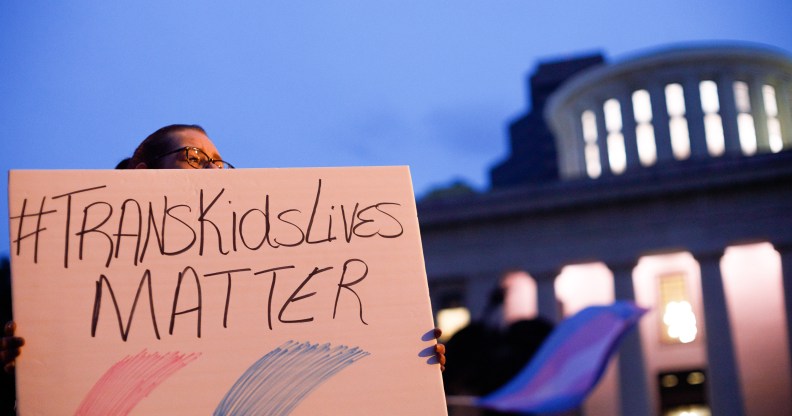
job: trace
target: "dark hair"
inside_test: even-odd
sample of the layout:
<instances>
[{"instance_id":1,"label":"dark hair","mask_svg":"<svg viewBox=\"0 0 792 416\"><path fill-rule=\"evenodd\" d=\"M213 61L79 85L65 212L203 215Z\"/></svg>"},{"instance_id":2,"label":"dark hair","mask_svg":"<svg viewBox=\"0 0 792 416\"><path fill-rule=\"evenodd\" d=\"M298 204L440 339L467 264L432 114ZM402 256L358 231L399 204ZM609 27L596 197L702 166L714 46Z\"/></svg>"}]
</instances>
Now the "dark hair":
<instances>
[{"instance_id":1,"label":"dark hair","mask_svg":"<svg viewBox=\"0 0 792 416\"><path fill-rule=\"evenodd\" d=\"M206 135L206 131L199 125L174 124L160 128L142 141L133 154L128 163L127 168L134 169L139 163L143 162L150 168L157 168L159 163L155 158L164 153L174 150L170 141L172 133L184 130L196 130Z\"/></svg>"},{"instance_id":2,"label":"dark hair","mask_svg":"<svg viewBox=\"0 0 792 416\"><path fill-rule=\"evenodd\" d=\"M131 158L128 157L118 162L114 169L129 169L129 163L131 159Z\"/></svg>"}]
</instances>

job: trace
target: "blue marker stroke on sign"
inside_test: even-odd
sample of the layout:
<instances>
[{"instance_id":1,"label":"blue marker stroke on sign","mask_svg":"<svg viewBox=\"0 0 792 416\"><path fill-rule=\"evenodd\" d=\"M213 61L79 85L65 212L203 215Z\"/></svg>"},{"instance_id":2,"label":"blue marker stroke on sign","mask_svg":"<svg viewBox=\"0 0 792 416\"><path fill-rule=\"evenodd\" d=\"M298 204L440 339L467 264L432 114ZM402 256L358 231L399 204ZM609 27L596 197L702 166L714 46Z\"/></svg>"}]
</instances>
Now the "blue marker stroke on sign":
<instances>
[{"instance_id":1,"label":"blue marker stroke on sign","mask_svg":"<svg viewBox=\"0 0 792 416\"><path fill-rule=\"evenodd\" d=\"M345 368L370 354L358 347L336 346L326 343L321 345L308 342L301 343L290 340L265 355L248 368L230 389L214 411L214 416L277 415L288 415L306 397L321 384Z\"/></svg>"}]
</instances>

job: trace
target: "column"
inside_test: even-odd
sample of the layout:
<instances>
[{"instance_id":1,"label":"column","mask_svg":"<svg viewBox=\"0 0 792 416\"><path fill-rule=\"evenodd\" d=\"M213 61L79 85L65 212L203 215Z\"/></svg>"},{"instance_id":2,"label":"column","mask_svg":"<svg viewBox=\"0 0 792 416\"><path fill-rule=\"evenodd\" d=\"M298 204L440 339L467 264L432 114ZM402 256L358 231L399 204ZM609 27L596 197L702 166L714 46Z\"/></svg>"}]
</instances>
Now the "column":
<instances>
[{"instance_id":1,"label":"column","mask_svg":"<svg viewBox=\"0 0 792 416\"><path fill-rule=\"evenodd\" d=\"M783 289L785 310L787 330L789 353L792 362L792 246L780 246L775 248L779 251L781 256Z\"/></svg>"},{"instance_id":2,"label":"column","mask_svg":"<svg viewBox=\"0 0 792 416\"><path fill-rule=\"evenodd\" d=\"M706 334L706 346L708 361L707 379L709 402L712 414L720 416L741 416L745 414L734 350L727 306L722 278L720 271L720 252L716 255L695 256L700 265L703 303Z\"/></svg>"},{"instance_id":3,"label":"column","mask_svg":"<svg viewBox=\"0 0 792 416\"><path fill-rule=\"evenodd\" d=\"M631 416L654 415L652 401L649 389L648 381L639 327L626 335L621 344L619 351L619 360L618 365L620 400L620 416ZM614 275L614 288L616 300L628 300L635 301L634 289L632 275L632 265L609 266Z\"/></svg>"},{"instance_id":4,"label":"column","mask_svg":"<svg viewBox=\"0 0 792 416\"><path fill-rule=\"evenodd\" d=\"M701 103L699 80L698 78L686 78L683 83L683 89L685 101L685 116L687 120L691 154L691 158L705 158L709 156L703 117L704 115Z\"/></svg>"},{"instance_id":5,"label":"column","mask_svg":"<svg viewBox=\"0 0 792 416\"><path fill-rule=\"evenodd\" d=\"M737 155L742 154L742 151L739 139L739 133L737 121L737 113L734 92L734 77L729 74L725 74L717 80L720 114L722 120L724 137L725 150L725 154L733 154Z\"/></svg>"},{"instance_id":6,"label":"column","mask_svg":"<svg viewBox=\"0 0 792 416\"><path fill-rule=\"evenodd\" d=\"M759 77L752 79L749 83L749 92L753 119L756 132L757 146L757 153L769 153L770 149L767 125L767 116L765 110L763 93L762 88L764 84L763 80Z\"/></svg>"},{"instance_id":7,"label":"column","mask_svg":"<svg viewBox=\"0 0 792 416\"><path fill-rule=\"evenodd\" d=\"M636 124L632 101L632 92L629 90L621 90L616 98L620 103L622 122L622 132L625 144L626 164L626 169L629 170L641 167L638 151L636 132Z\"/></svg>"},{"instance_id":8,"label":"column","mask_svg":"<svg viewBox=\"0 0 792 416\"><path fill-rule=\"evenodd\" d=\"M554 283L558 273L556 272L542 272L540 273L531 273L537 284L538 312L539 316L548 320L554 323L559 323L561 316L556 295Z\"/></svg>"},{"instance_id":9,"label":"column","mask_svg":"<svg viewBox=\"0 0 792 416\"><path fill-rule=\"evenodd\" d=\"M665 97L664 84L659 84L653 83L648 86L652 110L652 120L655 136L658 163L674 160L670 137L669 124L669 120Z\"/></svg>"},{"instance_id":10,"label":"column","mask_svg":"<svg viewBox=\"0 0 792 416\"><path fill-rule=\"evenodd\" d=\"M786 80L780 80L776 87L776 94L778 102L778 115L781 127L784 149L788 149L792 148L792 81Z\"/></svg>"}]
</instances>

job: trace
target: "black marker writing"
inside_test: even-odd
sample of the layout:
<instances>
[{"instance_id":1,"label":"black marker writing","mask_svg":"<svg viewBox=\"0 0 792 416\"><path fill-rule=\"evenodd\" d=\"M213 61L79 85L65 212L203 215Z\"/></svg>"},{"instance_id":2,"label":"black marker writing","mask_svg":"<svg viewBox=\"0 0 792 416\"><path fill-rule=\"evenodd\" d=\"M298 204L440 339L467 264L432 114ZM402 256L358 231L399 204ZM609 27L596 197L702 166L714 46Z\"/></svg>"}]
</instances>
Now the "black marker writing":
<instances>
[{"instance_id":1,"label":"black marker writing","mask_svg":"<svg viewBox=\"0 0 792 416\"><path fill-rule=\"evenodd\" d=\"M154 308L151 274L149 270L145 270L137 290L127 321L126 327L123 325L121 313L119 306L110 282L106 276L102 274L96 283L94 304L91 327L91 336L95 337L100 314L103 289L106 286L114 306L122 340L126 342L130 331L131 325L142 289L145 283L147 285L150 310L153 327L157 339L160 339Z\"/></svg>"},{"instance_id":2,"label":"black marker writing","mask_svg":"<svg viewBox=\"0 0 792 416\"><path fill-rule=\"evenodd\" d=\"M142 213L140 204L133 199L127 199L122 204L120 218L118 226L118 231L114 235L116 236L115 245L115 258L118 259L121 245L121 237L135 237L136 242L133 260L134 265L138 265L138 257L140 253L142 226ZM137 210L137 216L132 216L137 219L137 228L136 233L124 233L124 221L126 217L127 207L129 203L134 203L134 206Z\"/></svg>"},{"instance_id":3,"label":"black marker writing","mask_svg":"<svg viewBox=\"0 0 792 416\"><path fill-rule=\"evenodd\" d=\"M315 295L317 292L310 292L310 293L298 296L298 294L307 283L315 276L321 273L332 269L332 267L326 267L321 269L315 267L313 270L294 291L289 298L283 305L278 315L279 321L283 323L292 323L309 322L313 321L313 317L304 318L300 319L286 320L283 319L283 315L286 309L289 304Z\"/></svg>"},{"instance_id":4,"label":"black marker writing","mask_svg":"<svg viewBox=\"0 0 792 416\"><path fill-rule=\"evenodd\" d=\"M295 267L292 265L287 265L289 266L284 266L267 269L255 272L254 275L257 275L272 272L272 280L268 298L267 311L267 315L268 327L271 331L273 329L272 322L272 304L273 298L277 277L276 273L278 270L291 269Z\"/></svg>"},{"instance_id":5,"label":"black marker writing","mask_svg":"<svg viewBox=\"0 0 792 416\"><path fill-rule=\"evenodd\" d=\"M95 190L104 188L107 186L105 185L98 186L89 188L81 189L63 194L52 197L53 200L58 199L63 197L67 197L67 205L65 223L65 231L64 254L64 268L68 268L69 254L70 226L71 218L72 196L81 193Z\"/></svg>"},{"instance_id":6,"label":"black marker writing","mask_svg":"<svg viewBox=\"0 0 792 416\"><path fill-rule=\"evenodd\" d=\"M176 315L180 315L195 312L197 312L197 338L201 337L202 298L201 291L201 285L197 273L194 268L187 266L178 276L178 280L174 297L169 329L169 334L173 335ZM176 310L184 277L189 270L194 279L197 298L197 304L195 307L179 311L178 313Z\"/></svg>"},{"instance_id":7,"label":"black marker writing","mask_svg":"<svg viewBox=\"0 0 792 416\"><path fill-rule=\"evenodd\" d=\"M316 195L310 217L309 223L307 228L305 241L309 244L316 244L326 242L330 242L337 239L331 235L331 226L328 230L328 235L324 239L312 241L310 240L312 230L317 213L317 209L319 205L322 184L322 180L319 178Z\"/></svg>"},{"instance_id":8,"label":"black marker writing","mask_svg":"<svg viewBox=\"0 0 792 416\"><path fill-rule=\"evenodd\" d=\"M83 211L83 218L81 230L74 235L81 237L79 238L79 259L82 260L83 258L84 238L86 234L92 233L96 233L104 236L109 244L109 248L105 267L109 267L112 258L113 250L113 240L108 234L98 229L102 226L111 218L113 210L112 206L108 203L104 202L95 202L85 207ZM97 225L95 225L91 228L86 228L86 224L88 220L90 209L95 206L105 206L108 210L106 214Z\"/></svg>"},{"instance_id":9,"label":"black marker writing","mask_svg":"<svg viewBox=\"0 0 792 416\"><path fill-rule=\"evenodd\" d=\"M340 282L338 284L338 288L336 296L333 314L333 319L335 319L340 295L342 288L348 290L354 294L358 301L360 314L360 319L364 324L368 325L363 318L363 305L359 295L350 287L361 282L368 275L368 266L363 260L357 259L349 259L344 263L343 270ZM353 262L360 263L363 267L363 271L361 276L358 279L348 283L344 283L345 278L347 273L348 267Z\"/></svg>"},{"instance_id":10,"label":"black marker writing","mask_svg":"<svg viewBox=\"0 0 792 416\"><path fill-rule=\"evenodd\" d=\"M200 224L200 242L199 255L203 255L205 238L205 224L208 223L213 227L217 235L219 252L224 255L228 255L228 251L223 251L222 238L222 233L216 224L207 218L208 213L226 189L221 189L220 191L209 204L205 208L204 199L204 190L201 188L200 195L200 214L198 220Z\"/></svg>"},{"instance_id":11,"label":"black marker writing","mask_svg":"<svg viewBox=\"0 0 792 416\"><path fill-rule=\"evenodd\" d=\"M17 236L18 237L12 241L16 244L16 255L19 256L21 252L21 241L29 237L34 236L34 263L37 263L38 258L39 238L40 233L47 229L41 227L42 216L56 212L55 210L44 211L46 197L43 197L38 212L26 213L27 198L23 200L22 209L20 215L8 217L12 220L17 218L19 221ZM24 228L24 219L28 217L37 217L35 231L22 235Z\"/></svg>"},{"instance_id":12,"label":"black marker writing","mask_svg":"<svg viewBox=\"0 0 792 416\"><path fill-rule=\"evenodd\" d=\"M204 277L208 277L225 274L227 277L227 289L223 320L223 327L227 329L227 324L228 312L230 303L232 282L232 274L235 273L245 271L250 271L250 268L245 268L241 269L227 270L224 271L206 274L205 273Z\"/></svg>"}]
</instances>

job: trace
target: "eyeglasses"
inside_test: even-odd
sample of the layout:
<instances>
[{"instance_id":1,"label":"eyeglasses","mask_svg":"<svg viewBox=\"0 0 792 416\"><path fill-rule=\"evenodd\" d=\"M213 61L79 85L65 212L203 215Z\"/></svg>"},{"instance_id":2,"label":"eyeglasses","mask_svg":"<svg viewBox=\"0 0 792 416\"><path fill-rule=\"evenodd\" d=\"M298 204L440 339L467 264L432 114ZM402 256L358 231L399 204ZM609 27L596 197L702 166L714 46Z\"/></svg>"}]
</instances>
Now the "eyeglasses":
<instances>
[{"instance_id":1,"label":"eyeglasses","mask_svg":"<svg viewBox=\"0 0 792 416\"><path fill-rule=\"evenodd\" d=\"M158 160L168 155L184 151L185 159L192 168L201 169L209 167L211 164L221 169L234 169L234 166L227 162L220 159L213 159L202 150L196 147L187 146L164 153L153 159Z\"/></svg>"}]
</instances>

